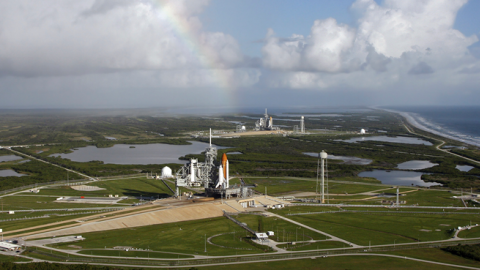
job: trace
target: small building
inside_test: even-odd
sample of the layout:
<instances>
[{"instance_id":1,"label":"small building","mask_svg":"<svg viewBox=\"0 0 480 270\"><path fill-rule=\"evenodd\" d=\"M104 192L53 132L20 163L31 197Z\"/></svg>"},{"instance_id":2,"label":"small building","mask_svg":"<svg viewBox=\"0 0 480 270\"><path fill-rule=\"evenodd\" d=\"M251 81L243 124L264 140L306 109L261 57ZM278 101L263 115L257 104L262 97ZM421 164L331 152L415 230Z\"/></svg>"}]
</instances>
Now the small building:
<instances>
[{"instance_id":1,"label":"small building","mask_svg":"<svg viewBox=\"0 0 480 270\"><path fill-rule=\"evenodd\" d=\"M263 241L268 240L268 235L265 233L255 233L256 239L261 240L259 241Z\"/></svg>"},{"instance_id":2,"label":"small building","mask_svg":"<svg viewBox=\"0 0 480 270\"><path fill-rule=\"evenodd\" d=\"M360 132L360 134L365 134L366 133L365 129L361 129Z\"/></svg>"},{"instance_id":3,"label":"small building","mask_svg":"<svg viewBox=\"0 0 480 270\"><path fill-rule=\"evenodd\" d=\"M274 232L272 231L267 231L268 236L274 236Z\"/></svg>"},{"instance_id":4,"label":"small building","mask_svg":"<svg viewBox=\"0 0 480 270\"><path fill-rule=\"evenodd\" d=\"M19 245L14 244L6 242L0 242L0 250L7 251L12 251L21 250L21 246Z\"/></svg>"}]
</instances>

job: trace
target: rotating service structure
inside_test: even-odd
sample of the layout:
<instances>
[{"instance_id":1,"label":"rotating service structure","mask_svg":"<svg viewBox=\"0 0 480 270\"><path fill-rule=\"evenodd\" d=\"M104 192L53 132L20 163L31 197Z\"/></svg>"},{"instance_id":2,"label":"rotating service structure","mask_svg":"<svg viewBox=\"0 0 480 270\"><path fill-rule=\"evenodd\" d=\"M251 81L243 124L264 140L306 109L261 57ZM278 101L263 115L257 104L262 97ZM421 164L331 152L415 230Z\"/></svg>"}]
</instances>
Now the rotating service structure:
<instances>
[{"instance_id":1,"label":"rotating service structure","mask_svg":"<svg viewBox=\"0 0 480 270\"><path fill-rule=\"evenodd\" d=\"M224 153L220 161L217 161L217 149L211 145L211 129L210 132L210 142L205 151L205 162L200 162L195 158L190 159L190 162L181 167L176 173L176 197L180 197L179 187L185 187L189 188L196 187L203 187L207 196L211 196L228 198L232 196L241 197L249 197L253 195L253 192L248 187L241 185L230 186L229 183L230 178L229 173L229 163L227 155Z\"/></svg>"}]
</instances>

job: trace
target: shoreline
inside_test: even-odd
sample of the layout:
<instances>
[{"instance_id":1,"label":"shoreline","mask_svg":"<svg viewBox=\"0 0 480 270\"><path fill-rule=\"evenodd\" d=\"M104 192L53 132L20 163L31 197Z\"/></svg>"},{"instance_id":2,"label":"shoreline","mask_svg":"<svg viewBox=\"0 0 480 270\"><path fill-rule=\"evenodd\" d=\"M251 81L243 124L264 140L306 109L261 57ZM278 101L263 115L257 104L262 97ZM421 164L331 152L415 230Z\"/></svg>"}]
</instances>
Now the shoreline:
<instances>
[{"instance_id":1,"label":"shoreline","mask_svg":"<svg viewBox=\"0 0 480 270\"><path fill-rule=\"evenodd\" d=\"M466 139L464 139L445 133L439 131L428 127L418 122L413 113L408 112L404 112L395 110L382 108L378 107L372 107L372 108L389 112L397 114L406 119L407 122L413 126L426 132L428 132L436 135L441 137L456 141L460 143L465 144L476 147L480 147L480 143Z\"/></svg>"}]
</instances>

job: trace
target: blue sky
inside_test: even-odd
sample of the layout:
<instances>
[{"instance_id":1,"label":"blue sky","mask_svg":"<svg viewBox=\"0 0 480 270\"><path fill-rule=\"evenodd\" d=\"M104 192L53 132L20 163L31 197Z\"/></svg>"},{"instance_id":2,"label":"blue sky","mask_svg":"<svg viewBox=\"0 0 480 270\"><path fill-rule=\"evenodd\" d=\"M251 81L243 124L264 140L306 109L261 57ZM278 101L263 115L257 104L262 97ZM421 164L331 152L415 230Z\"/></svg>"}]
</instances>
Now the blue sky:
<instances>
[{"instance_id":1,"label":"blue sky","mask_svg":"<svg viewBox=\"0 0 480 270\"><path fill-rule=\"evenodd\" d=\"M225 107L351 105L480 105L480 1L472 0L347 0L328 1L312 0L287 1L283 0L81 0L6 0L0 2L0 108L59 108L204 107L221 106Z\"/></svg>"}]
</instances>

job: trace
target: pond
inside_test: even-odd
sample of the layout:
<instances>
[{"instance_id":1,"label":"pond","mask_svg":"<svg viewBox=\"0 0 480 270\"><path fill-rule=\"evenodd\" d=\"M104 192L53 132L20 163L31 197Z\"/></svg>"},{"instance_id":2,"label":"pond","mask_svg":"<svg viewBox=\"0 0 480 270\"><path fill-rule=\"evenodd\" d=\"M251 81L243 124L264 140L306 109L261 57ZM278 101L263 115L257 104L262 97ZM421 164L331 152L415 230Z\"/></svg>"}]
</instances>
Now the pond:
<instances>
[{"instance_id":1,"label":"pond","mask_svg":"<svg viewBox=\"0 0 480 270\"><path fill-rule=\"evenodd\" d=\"M421 178L422 172L402 171L395 171L375 170L372 171L366 171L359 174L360 177L371 177L375 178L379 180L384 184L392 185L413 186L417 186L428 187L438 185L443 185L435 182L424 182Z\"/></svg>"},{"instance_id":2,"label":"pond","mask_svg":"<svg viewBox=\"0 0 480 270\"><path fill-rule=\"evenodd\" d=\"M399 169L406 170L417 170L429 168L434 166L438 165L438 164L423 160L413 160L405 162L404 162L397 165L398 170Z\"/></svg>"},{"instance_id":3,"label":"pond","mask_svg":"<svg viewBox=\"0 0 480 270\"><path fill-rule=\"evenodd\" d=\"M336 160L341 160L345 161L341 164L360 165L367 165L371 163L373 161L369 159L360 158L352 156L337 156L329 154L328 153L327 159ZM306 152L303 153L303 154L314 157L318 157L318 153Z\"/></svg>"},{"instance_id":4,"label":"pond","mask_svg":"<svg viewBox=\"0 0 480 270\"><path fill-rule=\"evenodd\" d=\"M199 154L205 150L209 144L207 143L192 141L190 145L149 144L137 144L133 145L129 144L117 144L112 147L106 148L98 148L95 146L89 146L76 149L71 153L65 154L53 154L49 156L58 156L78 162L86 162L96 160L102 161L107 164L139 164L143 165L150 164L164 164L168 163L185 164L189 161L177 159L188 154ZM222 147L216 146L217 149L225 149L229 147ZM136 148L129 148L132 146Z\"/></svg>"},{"instance_id":5,"label":"pond","mask_svg":"<svg viewBox=\"0 0 480 270\"><path fill-rule=\"evenodd\" d=\"M14 155L7 155L3 156L0 156L0 162L12 161L17 160L23 159L24 158Z\"/></svg>"},{"instance_id":6,"label":"pond","mask_svg":"<svg viewBox=\"0 0 480 270\"><path fill-rule=\"evenodd\" d=\"M413 144L421 144L425 145L430 146L433 144L429 142L418 138L411 137L395 136L397 137L379 136L371 136L369 137L357 137L351 138L347 140L334 140L337 141L341 141L350 143L354 143L364 141L373 141L390 142L394 143Z\"/></svg>"},{"instance_id":7,"label":"pond","mask_svg":"<svg viewBox=\"0 0 480 270\"><path fill-rule=\"evenodd\" d=\"M6 170L0 170L0 177L14 176L18 177L27 175L25 174L20 174L14 171L15 170L8 169Z\"/></svg>"},{"instance_id":8,"label":"pond","mask_svg":"<svg viewBox=\"0 0 480 270\"><path fill-rule=\"evenodd\" d=\"M463 172L467 172L474 168L473 166L465 165L456 165L456 169L457 169Z\"/></svg>"}]
</instances>

